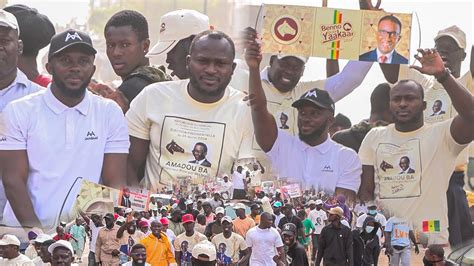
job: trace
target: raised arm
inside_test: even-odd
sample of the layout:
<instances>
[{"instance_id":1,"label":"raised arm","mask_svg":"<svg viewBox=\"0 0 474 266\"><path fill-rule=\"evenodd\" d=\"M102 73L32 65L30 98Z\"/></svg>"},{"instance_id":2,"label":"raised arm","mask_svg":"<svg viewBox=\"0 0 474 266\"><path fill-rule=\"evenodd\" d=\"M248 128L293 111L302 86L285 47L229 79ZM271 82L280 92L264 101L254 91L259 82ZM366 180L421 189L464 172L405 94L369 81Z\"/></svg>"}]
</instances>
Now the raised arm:
<instances>
[{"instance_id":1,"label":"raised arm","mask_svg":"<svg viewBox=\"0 0 474 266\"><path fill-rule=\"evenodd\" d=\"M470 143L473 139L472 126L474 122L474 96L455 79L446 68L439 53L434 49L417 49L421 56L416 55L415 58L420 62L422 66L411 66L423 74L432 75L441 83L448 94L454 107L458 113L452 122L450 130L453 138L457 143L462 144Z\"/></svg>"},{"instance_id":2,"label":"raised arm","mask_svg":"<svg viewBox=\"0 0 474 266\"><path fill-rule=\"evenodd\" d=\"M261 83L260 71L259 68L262 57L259 44L256 42L257 34L255 30L251 28L247 28L246 51L245 55L246 61L249 67L249 100L251 108L252 120L254 128L256 140L258 144L264 152L269 152L276 140L278 134L276 122L272 114L268 111L266 98Z\"/></svg>"},{"instance_id":3,"label":"raised arm","mask_svg":"<svg viewBox=\"0 0 474 266\"><path fill-rule=\"evenodd\" d=\"M29 168L27 154L26 150L6 150L4 151L0 151L0 161L2 161L3 167L3 180L6 196L19 223L24 227L37 227L42 228L40 221L36 214L30 197L28 191L27 184Z\"/></svg>"}]
</instances>

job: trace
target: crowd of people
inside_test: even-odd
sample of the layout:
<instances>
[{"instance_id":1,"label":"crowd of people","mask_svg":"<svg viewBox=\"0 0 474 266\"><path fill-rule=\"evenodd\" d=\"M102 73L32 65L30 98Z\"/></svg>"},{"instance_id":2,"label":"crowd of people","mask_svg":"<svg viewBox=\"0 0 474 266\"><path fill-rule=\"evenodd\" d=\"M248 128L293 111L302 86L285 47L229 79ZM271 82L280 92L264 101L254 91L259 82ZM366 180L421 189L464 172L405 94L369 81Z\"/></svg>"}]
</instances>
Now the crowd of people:
<instances>
[{"instance_id":1,"label":"crowd of people","mask_svg":"<svg viewBox=\"0 0 474 266\"><path fill-rule=\"evenodd\" d=\"M466 58L466 35L457 25L440 29L434 40L434 48L420 49L415 57L419 64L408 67L397 60L395 48L400 40L401 23L392 15L383 14L378 24L374 62L349 61L340 72L337 62L328 60L327 80L301 81L308 58L300 55L272 54L268 66L262 67L262 47L260 33L250 26L242 31L237 45L226 33L212 29L207 16L193 10L175 10L161 17L158 43L151 47L146 18L135 10L121 10L109 18L104 28L107 56L115 73L123 82L118 86L93 79L97 51L88 33L75 29L56 33L53 24L46 16L25 5L12 5L0 11L0 152L0 263L7 265L60 265L83 264L85 245L89 243L88 265L329 265L377 265L381 251L389 256L390 265L410 265L412 251L419 254L421 245L426 248L423 263L427 265L449 265L444 251L464 245L474 238L474 230L464 187L474 116L473 52L469 71L462 75L461 64ZM103 212L92 206L78 210L76 204L83 180L116 189L141 188L153 194L163 190L172 195L168 203L152 196L147 206L135 207L128 196L115 203L115 209ZM374 88L370 98L371 113L368 118L353 126L343 114L336 115L336 103L359 87L374 63L379 65L387 81ZM48 45L46 75L40 74L36 63L39 50ZM149 58L165 54L168 67L151 65ZM25 251L23 236L13 234L15 228L28 232L29 244ZM206 183L222 180L212 191L198 191ZM263 181L285 184L268 191ZM375 9L368 1L361 1L361 9ZM291 186L304 195L287 190ZM179 186L187 179L187 187Z\"/></svg>"}]
</instances>

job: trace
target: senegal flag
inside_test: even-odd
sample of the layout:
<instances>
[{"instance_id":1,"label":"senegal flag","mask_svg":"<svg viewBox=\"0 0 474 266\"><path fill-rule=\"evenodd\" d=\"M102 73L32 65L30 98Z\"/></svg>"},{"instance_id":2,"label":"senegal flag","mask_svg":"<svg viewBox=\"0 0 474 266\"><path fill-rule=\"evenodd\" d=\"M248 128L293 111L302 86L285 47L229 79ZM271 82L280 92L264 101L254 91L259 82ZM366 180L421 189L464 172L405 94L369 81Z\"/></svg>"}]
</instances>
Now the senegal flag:
<instances>
[{"instance_id":1,"label":"senegal flag","mask_svg":"<svg viewBox=\"0 0 474 266\"><path fill-rule=\"evenodd\" d=\"M426 220L422 222L423 233L424 232L430 232L428 233L436 232L440 232L440 221L438 220Z\"/></svg>"}]
</instances>

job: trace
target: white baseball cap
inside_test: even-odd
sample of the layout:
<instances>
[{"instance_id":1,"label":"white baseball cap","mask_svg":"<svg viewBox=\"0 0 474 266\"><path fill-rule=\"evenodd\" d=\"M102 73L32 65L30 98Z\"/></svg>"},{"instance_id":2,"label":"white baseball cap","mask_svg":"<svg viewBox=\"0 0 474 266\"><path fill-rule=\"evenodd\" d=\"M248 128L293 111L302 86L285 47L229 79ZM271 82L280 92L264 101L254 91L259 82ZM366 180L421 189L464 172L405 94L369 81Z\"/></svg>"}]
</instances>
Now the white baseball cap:
<instances>
[{"instance_id":1,"label":"white baseball cap","mask_svg":"<svg viewBox=\"0 0 474 266\"><path fill-rule=\"evenodd\" d=\"M2 9L0 9L0 26L7 27L17 30L19 36L20 32L20 31L16 17L12 14Z\"/></svg>"},{"instance_id":2,"label":"white baseball cap","mask_svg":"<svg viewBox=\"0 0 474 266\"><path fill-rule=\"evenodd\" d=\"M185 205L188 205L193 204L193 200L191 199L189 199L185 201Z\"/></svg>"},{"instance_id":3,"label":"white baseball cap","mask_svg":"<svg viewBox=\"0 0 474 266\"><path fill-rule=\"evenodd\" d=\"M16 236L8 234L5 234L1 240L4 244L5 245L11 245L20 246L20 241Z\"/></svg>"},{"instance_id":4,"label":"white baseball cap","mask_svg":"<svg viewBox=\"0 0 474 266\"><path fill-rule=\"evenodd\" d=\"M205 255L209 258L207 259L206 257L206 261L215 261L216 259L216 250L215 245L208 241L208 240L204 240L196 244L192 250L192 256L197 259L201 260L204 259L200 256Z\"/></svg>"},{"instance_id":5,"label":"white baseball cap","mask_svg":"<svg viewBox=\"0 0 474 266\"><path fill-rule=\"evenodd\" d=\"M225 209L222 207L217 207L215 211L216 214L222 213L220 214L225 214Z\"/></svg>"},{"instance_id":6,"label":"white baseball cap","mask_svg":"<svg viewBox=\"0 0 474 266\"><path fill-rule=\"evenodd\" d=\"M234 207L233 207L235 210L240 209L244 209L245 211L246 207L243 203L236 203Z\"/></svg>"},{"instance_id":7,"label":"white baseball cap","mask_svg":"<svg viewBox=\"0 0 474 266\"><path fill-rule=\"evenodd\" d=\"M317 199L319 200L316 200L315 204L318 205L323 204L323 201L321 199Z\"/></svg>"},{"instance_id":8,"label":"white baseball cap","mask_svg":"<svg viewBox=\"0 0 474 266\"><path fill-rule=\"evenodd\" d=\"M74 251L70 242L63 240L59 240L55 242L48 247L48 251L51 255L52 254L54 250L58 247L62 247L66 248L70 250L73 255L74 253Z\"/></svg>"},{"instance_id":9,"label":"white baseball cap","mask_svg":"<svg viewBox=\"0 0 474 266\"><path fill-rule=\"evenodd\" d=\"M33 242L38 243L44 243L46 241L54 239L50 236L51 235L45 234L41 233L43 234L39 234L36 239L33 240Z\"/></svg>"},{"instance_id":10,"label":"white baseball cap","mask_svg":"<svg viewBox=\"0 0 474 266\"><path fill-rule=\"evenodd\" d=\"M188 37L210 29L209 17L195 10L183 9L172 11L163 15L160 20L160 31L157 44L153 46L146 56L149 57L155 56L167 53L174 48L179 41Z\"/></svg>"},{"instance_id":11,"label":"white baseball cap","mask_svg":"<svg viewBox=\"0 0 474 266\"><path fill-rule=\"evenodd\" d=\"M440 31L439 30L437 35L434 39L435 41L440 38L444 36L447 36L452 38L457 43L460 48L465 49L466 47L466 35L458 26L454 25Z\"/></svg>"},{"instance_id":12,"label":"white baseball cap","mask_svg":"<svg viewBox=\"0 0 474 266\"><path fill-rule=\"evenodd\" d=\"M304 62L302 63L306 63L307 62L309 58L304 56L293 55L285 54L277 54L277 58L281 60L282 59L289 57L293 57L298 59L302 61Z\"/></svg>"}]
</instances>

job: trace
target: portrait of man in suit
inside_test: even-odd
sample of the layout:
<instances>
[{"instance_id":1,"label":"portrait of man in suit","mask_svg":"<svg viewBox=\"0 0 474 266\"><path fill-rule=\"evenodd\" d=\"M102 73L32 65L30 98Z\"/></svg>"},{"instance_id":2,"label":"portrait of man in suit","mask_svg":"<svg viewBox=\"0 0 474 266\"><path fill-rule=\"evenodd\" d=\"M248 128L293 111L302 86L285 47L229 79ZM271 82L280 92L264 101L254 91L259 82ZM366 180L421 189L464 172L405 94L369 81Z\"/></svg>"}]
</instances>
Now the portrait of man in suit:
<instances>
[{"instance_id":1,"label":"portrait of man in suit","mask_svg":"<svg viewBox=\"0 0 474 266\"><path fill-rule=\"evenodd\" d=\"M127 188L123 188L122 191L122 196L120 204L121 206L129 208L131 207L130 194L130 190Z\"/></svg>"},{"instance_id":2,"label":"portrait of man in suit","mask_svg":"<svg viewBox=\"0 0 474 266\"><path fill-rule=\"evenodd\" d=\"M189 163L198 164L202 166L209 167L211 167L211 163L206 159L207 152L208 150L207 145L201 142L197 142L199 143L196 143L192 151L193 155L195 159L190 161L189 162Z\"/></svg>"},{"instance_id":3,"label":"portrait of man in suit","mask_svg":"<svg viewBox=\"0 0 474 266\"><path fill-rule=\"evenodd\" d=\"M399 165L402 170L399 174L411 174L415 173L415 170L411 168L410 167L410 160L408 156L404 156L400 158L400 160Z\"/></svg>"},{"instance_id":4,"label":"portrait of man in suit","mask_svg":"<svg viewBox=\"0 0 474 266\"><path fill-rule=\"evenodd\" d=\"M442 110L442 101L438 99L439 100L435 100L433 104L432 109L433 113L429 116L435 116L445 114L445 111Z\"/></svg>"},{"instance_id":5,"label":"portrait of man in suit","mask_svg":"<svg viewBox=\"0 0 474 266\"><path fill-rule=\"evenodd\" d=\"M289 126L287 125L288 119L288 115L282 112L280 116L280 120L281 124L280 129L289 129Z\"/></svg>"},{"instance_id":6,"label":"portrait of man in suit","mask_svg":"<svg viewBox=\"0 0 474 266\"><path fill-rule=\"evenodd\" d=\"M359 56L359 61L372 61L381 63L392 64L408 64L408 59L398 53L395 49L401 38L401 34L400 36L402 26L400 20L396 17L392 15L388 15L381 18L378 23L378 27L376 35L377 44L377 48L363 54Z\"/></svg>"}]
</instances>

